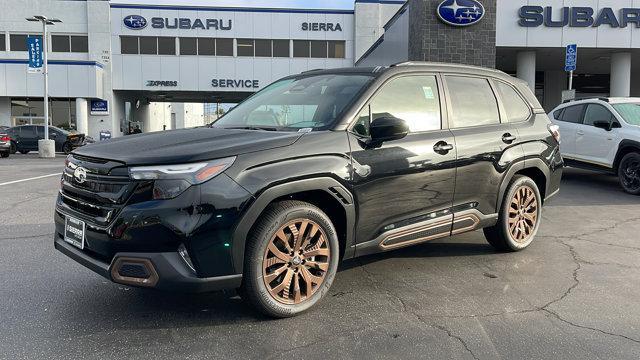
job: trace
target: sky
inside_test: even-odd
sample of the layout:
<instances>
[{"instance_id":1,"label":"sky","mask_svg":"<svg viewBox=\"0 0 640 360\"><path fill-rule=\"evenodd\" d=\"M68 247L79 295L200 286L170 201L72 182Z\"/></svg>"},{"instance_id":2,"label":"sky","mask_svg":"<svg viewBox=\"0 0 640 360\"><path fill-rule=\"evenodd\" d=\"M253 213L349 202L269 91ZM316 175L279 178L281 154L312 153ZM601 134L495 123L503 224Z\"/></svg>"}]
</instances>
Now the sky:
<instances>
[{"instance_id":1,"label":"sky","mask_svg":"<svg viewBox=\"0 0 640 360\"><path fill-rule=\"evenodd\" d=\"M354 0L111 0L110 3L123 4L141 4L164 5L196 6L245 7L291 8L324 9L354 9Z\"/></svg>"}]
</instances>

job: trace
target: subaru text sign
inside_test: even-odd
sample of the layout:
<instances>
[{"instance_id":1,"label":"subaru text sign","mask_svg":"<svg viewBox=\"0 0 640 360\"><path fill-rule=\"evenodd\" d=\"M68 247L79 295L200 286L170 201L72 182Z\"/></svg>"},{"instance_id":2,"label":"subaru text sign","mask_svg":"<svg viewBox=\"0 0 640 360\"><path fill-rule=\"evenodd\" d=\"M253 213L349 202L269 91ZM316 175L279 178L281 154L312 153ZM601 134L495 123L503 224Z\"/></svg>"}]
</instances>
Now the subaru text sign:
<instances>
[{"instance_id":1,"label":"subaru text sign","mask_svg":"<svg viewBox=\"0 0 640 360\"><path fill-rule=\"evenodd\" d=\"M43 73L43 51L42 36L28 36L27 39L27 47L29 60L28 65L28 73Z\"/></svg>"},{"instance_id":2,"label":"subaru text sign","mask_svg":"<svg viewBox=\"0 0 640 360\"><path fill-rule=\"evenodd\" d=\"M437 13L440 19L445 23L454 26L467 26L472 25L480 21L484 17L485 11L484 6L479 1L473 0L446 0L441 2L437 9Z\"/></svg>"},{"instance_id":3,"label":"subaru text sign","mask_svg":"<svg viewBox=\"0 0 640 360\"><path fill-rule=\"evenodd\" d=\"M147 20L143 17L139 15L127 15L123 20L124 26L132 30L139 30L144 29L147 25Z\"/></svg>"},{"instance_id":4,"label":"subaru text sign","mask_svg":"<svg viewBox=\"0 0 640 360\"><path fill-rule=\"evenodd\" d=\"M568 72L575 71L577 67L577 45L575 44L571 44L573 45L568 45L566 48L565 67L565 71Z\"/></svg>"},{"instance_id":5,"label":"subaru text sign","mask_svg":"<svg viewBox=\"0 0 640 360\"><path fill-rule=\"evenodd\" d=\"M108 106L108 102L105 100L91 100L90 105L90 114L93 115L108 115L109 113Z\"/></svg>"},{"instance_id":6,"label":"subaru text sign","mask_svg":"<svg viewBox=\"0 0 640 360\"><path fill-rule=\"evenodd\" d=\"M630 24L640 27L640 8L622 8L616 11L609 7L604 7L596 11L593 7L562 7L558 9L551 6L530 6L522 6L519 11L519 25L523 27L537 27L541 26L550 27L566 27L566 26L579 28L592 27L599 27L604 25L608 25L612 28L625 28Z\"/></svg>"},{"instance_id":7,"label":"subaru text sign","mask_svg":"<svg viewBox=\"0 0 640 360\"><path fill-rule=\"evenodd\" d=\"M207 18L205 19L201 19L158 17L154 17L150 19L151 28L158 29L170 29L195 30L199 29L204 30L232 30L232 20L216 19ZM128 15L123 20L124 26L132 30L141 30L147 27L148 22L147 19L139 15Z\"/></svg>"}]
</instances>

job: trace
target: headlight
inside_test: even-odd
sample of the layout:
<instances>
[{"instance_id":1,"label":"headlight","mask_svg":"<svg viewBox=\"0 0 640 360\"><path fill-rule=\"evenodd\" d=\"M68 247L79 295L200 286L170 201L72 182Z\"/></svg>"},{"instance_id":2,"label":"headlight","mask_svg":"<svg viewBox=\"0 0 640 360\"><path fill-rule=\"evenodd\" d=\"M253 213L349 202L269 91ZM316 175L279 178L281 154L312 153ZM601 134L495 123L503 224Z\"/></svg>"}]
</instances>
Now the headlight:
<instances>
[{"instance_id":1,"label":"headlight","mask_svg":"<svg viewBox=\"0 0 640 360\"><path fill-rule=\"evenodd\" d=\"M236 157L230 157L206 162L156 166L133 167L129 169L129 175L131 179L138 180L154 180L154 186L153 195L154 199L168 199L175 198L191 186L203 183L213 178L224 171L232 165Z\"/></svg>"}]
</instances>

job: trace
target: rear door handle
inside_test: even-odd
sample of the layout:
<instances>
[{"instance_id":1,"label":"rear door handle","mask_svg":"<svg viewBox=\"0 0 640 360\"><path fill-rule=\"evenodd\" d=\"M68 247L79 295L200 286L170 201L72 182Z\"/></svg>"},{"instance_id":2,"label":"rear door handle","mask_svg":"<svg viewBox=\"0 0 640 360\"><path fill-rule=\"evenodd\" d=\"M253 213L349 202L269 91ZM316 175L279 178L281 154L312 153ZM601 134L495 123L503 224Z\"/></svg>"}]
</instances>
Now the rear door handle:
<instances>
[{"instance_id":1,"label":"rear door handle","mask_svg":"<svg viewBox=\"0 0 640 360\"><path fill-rule=\"evenodd\" d=\"M437 153L441 154L445 154L452 150L453 150L454 146L444 141L440 141L434 145L433 150Z\"/></svg>"},{"instance_id":2,"label":"rear door handle","mask_svg":"<svg viewBox=\"0 0 640 360\"><path fill-rule=\"evenodd\" d=\"M577 135L584 135L584 132L582 130L578 130L577 133Z\"/></svg>"},{"instance_id":3,"label":"rear door handle","mask_svg":"<svg viewBox=\"0 0 640 360\"><path fill-rule=\"evenodd\" d=\"M516 140L516 136L511 135L510 133L507 133L503 135L502 140L505 143L509 144L515 141Z\"/></svg>"}]
</instances>

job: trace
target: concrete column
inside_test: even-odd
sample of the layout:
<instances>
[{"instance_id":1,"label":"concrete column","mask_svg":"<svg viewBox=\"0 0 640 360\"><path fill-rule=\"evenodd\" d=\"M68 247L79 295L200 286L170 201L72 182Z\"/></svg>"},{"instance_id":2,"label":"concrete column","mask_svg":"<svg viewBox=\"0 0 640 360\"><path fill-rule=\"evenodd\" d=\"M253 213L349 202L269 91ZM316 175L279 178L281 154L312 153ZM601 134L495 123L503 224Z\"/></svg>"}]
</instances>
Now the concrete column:
<instances>
[{"instance_id":1,"label":"concrete column","mask_svg":"<svg viewBox=\"0 0 640 360\"><path fill-rule=\"evenodd\" d=\"M83 98L76 98L75 104L76 108L76 127L78 132L89 135L88 122L88 111L87 100Z\"/></svg>"},{"instance_id":2,"label":"concrete column","mask_svg":"<svg viewBox=\"0 0 640 360\"><path fill-rule=\"evenodd\" d=\"M11 99L8 97L0 97L0 126L12 126L11 121Z\"/></svg>"},{"instance_id":3,"label":"concrete column","mask_svg":"<svg viewBox=\"0 0 640 360\"><path fill-rule=\"evenodd\" d=\"M626 52L624 53L613 53L611 59L610 93L610 97L629 97L631 88L631 53Z\"/></svg>"},{"instance_id":4,"label":"concrete column","mask_svg":"<svg viewBox=\"0 0 640 360\"><path fill-rule=\"evenodd\" d=\"M558 70L552 71L545 71L544 82L544 95L543 106L546 111L549 112L554 108L561 103L562 97L562 91L567 89L567 75L564 71Z\"/></svg>"},{"instance_id":5,"label":"concrete column","mask_svg":"<svg viewBox=\"0 0 640 360\"><path fill-rule=\"evenodd\" d=\"M535 93L535 87L536 65L536 51L523 51L517 53L517 77L527 82L534 93Z\"/></svg>"}]
</instances>

